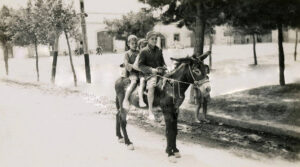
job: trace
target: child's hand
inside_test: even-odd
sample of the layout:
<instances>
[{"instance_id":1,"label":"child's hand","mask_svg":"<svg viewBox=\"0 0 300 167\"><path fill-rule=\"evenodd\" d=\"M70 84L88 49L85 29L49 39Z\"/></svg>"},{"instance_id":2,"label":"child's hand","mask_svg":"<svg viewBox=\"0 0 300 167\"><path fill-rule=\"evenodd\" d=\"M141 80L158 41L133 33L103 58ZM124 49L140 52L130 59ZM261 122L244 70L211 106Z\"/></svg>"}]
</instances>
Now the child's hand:
<instances>
[{"instance_id":1,"label":"child's hand","mask_svg":"<svg viewBox=\"0 0 300 167\"><path fill-rule=\"evenodd\" d=\"M152 68L152 73L156 75L157 73L158 75L158 70L154 68Z\"/></svg>"},{"instance_id":2,"label":"child's hand","mask_svg":"<svg viewBox=\"0 0 300 167\"><path fill-rule=\"evenodd\" d=\"M163 74L167 69L164 67L158 67L157 70L158 75L159 74Z\"/></svg>"}]
</instances>

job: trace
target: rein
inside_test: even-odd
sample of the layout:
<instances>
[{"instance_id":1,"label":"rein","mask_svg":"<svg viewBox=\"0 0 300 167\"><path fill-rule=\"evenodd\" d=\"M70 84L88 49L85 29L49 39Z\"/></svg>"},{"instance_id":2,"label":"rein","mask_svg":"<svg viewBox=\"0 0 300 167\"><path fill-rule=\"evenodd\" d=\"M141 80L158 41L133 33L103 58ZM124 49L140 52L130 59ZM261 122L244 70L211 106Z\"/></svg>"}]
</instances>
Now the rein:
<instances>
[{"instance_id":1,"label":"rein","mask_svg":"<svg viewBox=\"0 0 300 167\"><path fill-rule=\"evenodd\" d=\"M205 83L209 82L209 80L205 80L204 82L198 81L197 82L192 72L191 67L192 66L188 65L189 67L189 71L194 83L186 82L182 81L167 77L161 75L157 75L157 73L155 76L171 81L173 81L173 101L174 105L176 103L175 96L176 96L175 93L175 85L174 87L175 83L174 85L175 82L180 83L191 85L198 86L196 85L201 85ZM183 98L182 97L180 93L180 84L178 84L178 92L179 98Z\"/></svg>"},{"instance_id":2,"label":"rein","mask_svg":"<svg viewBox=\"0 0 300 167\"><path fill-rule=\"evenodd\" d=\"M182 81L167 77L161 75L157 75L157 73L155 76L171 81L185 84L192 85L201 85L205 83L209 82L209 80L203 81L205 82L196 81L196 80L192 72L190 65L187 66L189 66L189 70L191 77L192 75L193 81L195 83L186 82Z\"/></svg>"}]
</instances>

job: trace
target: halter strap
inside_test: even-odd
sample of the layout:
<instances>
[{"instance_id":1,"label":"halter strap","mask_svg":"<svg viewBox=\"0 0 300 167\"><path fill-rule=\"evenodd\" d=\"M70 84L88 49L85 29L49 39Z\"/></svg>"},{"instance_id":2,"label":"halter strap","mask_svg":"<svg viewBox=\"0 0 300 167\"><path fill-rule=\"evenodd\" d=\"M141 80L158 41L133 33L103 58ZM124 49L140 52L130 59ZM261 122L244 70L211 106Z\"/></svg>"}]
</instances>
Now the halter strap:
<instances>
[{"instance_id":1,"label":"halter strap","mask_svg":"<svg viewBox=\"0 0 300 167\"><path fill-rule=\"evenodd\" d=\"M191 67L188 63L189 69L190 75L191 75L193 79L193 83L187 82L182 81L171 78L166 77L161 75L157 75L157 74L155 75L161 78L166 79L171 81L180 82L178 83L190 84L188 85L193 84L191 85L203 84L210 81L208 81L208 80L203 82L197 81L196 80L192 72Z\"/></svg>"}]
</instances>

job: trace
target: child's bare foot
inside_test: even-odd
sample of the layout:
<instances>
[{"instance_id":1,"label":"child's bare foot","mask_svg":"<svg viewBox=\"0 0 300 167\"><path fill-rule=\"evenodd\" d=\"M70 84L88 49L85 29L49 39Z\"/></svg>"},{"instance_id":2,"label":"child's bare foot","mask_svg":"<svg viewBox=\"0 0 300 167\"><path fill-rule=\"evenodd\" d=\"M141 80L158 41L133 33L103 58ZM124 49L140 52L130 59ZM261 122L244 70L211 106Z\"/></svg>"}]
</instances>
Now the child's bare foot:
<instances>
[{"instance_id":1,"label":"child's bare foot","mask_svg":"<svg viewBox=\"0 0 300 167\"><path fill-rule=\"evenodd\" d=\"M122 106L123 104L123 108L126 110L129 110L130 106L130 105L129 101L125 100L124 99Z\"/></svg>"},{"instance_id":2,"label":"child's bare foot","mask_svg":"<svg viewBox=\"0 0 300 167\"><path fill-rule=\"evenodd\" d=\"M143 100L139 100L139 107L143 108L147 106L146 105Z\"/></svg>"}]
</instances>

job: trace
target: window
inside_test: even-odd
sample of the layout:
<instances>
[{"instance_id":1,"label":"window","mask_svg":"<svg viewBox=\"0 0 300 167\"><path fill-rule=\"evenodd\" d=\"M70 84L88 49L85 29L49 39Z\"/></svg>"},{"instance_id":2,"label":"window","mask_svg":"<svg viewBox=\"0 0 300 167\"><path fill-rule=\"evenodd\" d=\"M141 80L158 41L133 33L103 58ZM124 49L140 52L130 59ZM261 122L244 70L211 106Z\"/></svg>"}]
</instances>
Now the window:
<instances>
[{"instance_id":1,"label":"window","mask_svg":"<svg viewBox=\"0 0 300 167\"><path fill-rule=\"evenodd\" d=\"M174 34L174 41L180 41L180 35L181 34L178 33Z\"/></svg>"}]
</instances>

